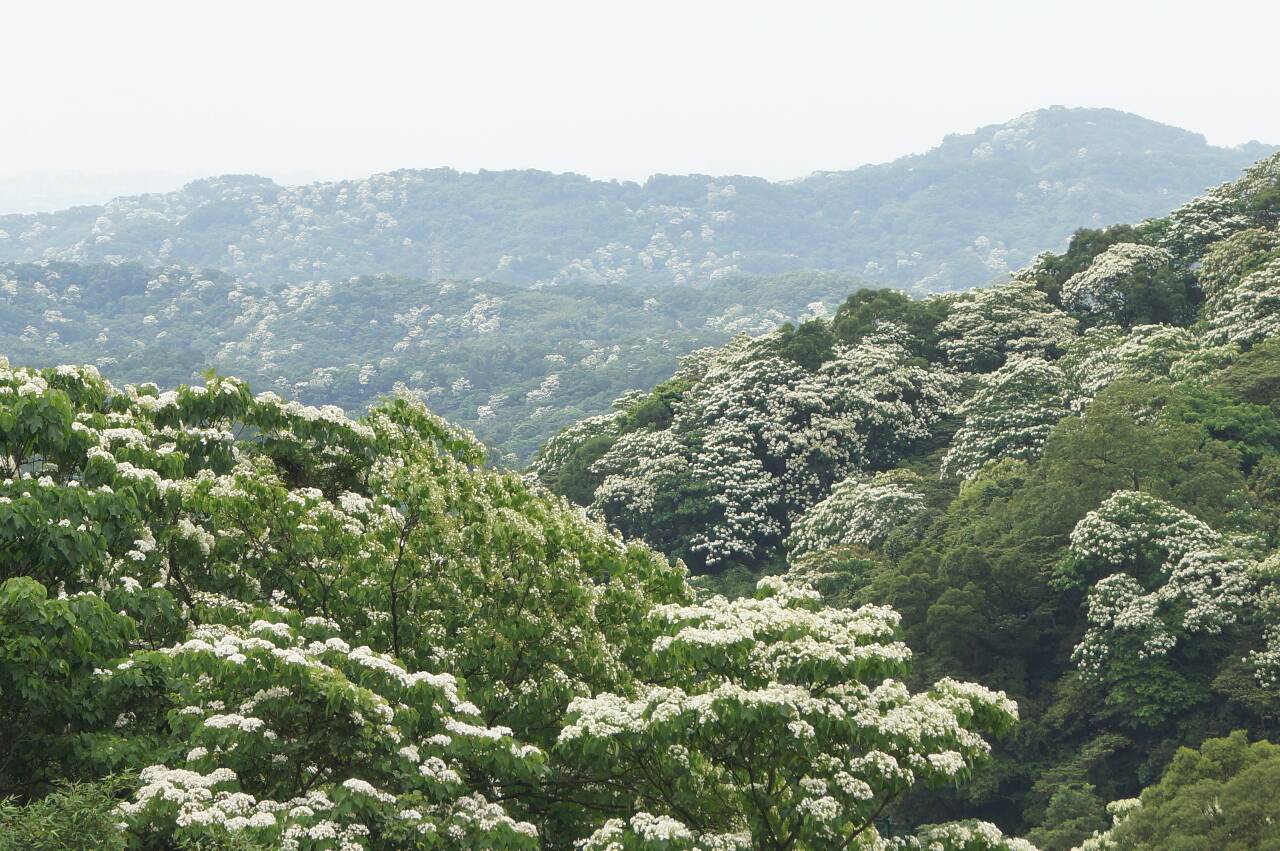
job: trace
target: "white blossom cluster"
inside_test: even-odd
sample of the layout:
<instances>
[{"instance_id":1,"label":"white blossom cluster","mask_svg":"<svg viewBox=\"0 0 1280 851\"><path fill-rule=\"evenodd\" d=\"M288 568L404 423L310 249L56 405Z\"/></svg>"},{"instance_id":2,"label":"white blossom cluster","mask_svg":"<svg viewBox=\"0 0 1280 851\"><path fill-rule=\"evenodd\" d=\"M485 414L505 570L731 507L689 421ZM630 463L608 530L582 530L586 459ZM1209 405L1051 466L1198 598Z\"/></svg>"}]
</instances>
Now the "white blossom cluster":
<instances>
[{"instance_id":1,"label":"white blossom cluster","mask_svg":"<svg viewBox=\"0 0 1280 851\"><path fill-rule=\"evenodd\" d=\"M1113 837L1113 831L1143 806L1140 798L1118 799L1107 804L1106 810L1112 817L1112 825L1108 830L1096 832L1081 843L1074 851L1115 851L1118 846Z\"/></svg>"},{"instance_id":2,"label":"white blossom cluster","mask_svg":"<svg viewBox=\"0 0 1280 851\"><path fill-rule=\"evenodd\" d=\"M1187 358L1200 353L1200 341L1193 333L1185 329L1166 325L1140 325L1124 330L1114 325L1103 325L1088 330L1072 343L1057 364L1065 373L1072 391L1072 410L1083 410L1091 400L1109 385L1120 379L1154 380L1167 377Z\"/></svg>"},{"instance_id":3,"label":"white blossom cluster","mask_svg":"<svg viewBox=\"0 0 1280 851\"><path fill-rule=\"evenodd\" d=\"M159 652L172 660L188 705L177 713L172 733L192 746L184 769L153 766L142 773L144 783L132 800L118 806L128 829L142 833L155 829L255 831L264 838L295 839L340 838L361 849L369 828L359 821L336 825L333 812L346 796L367 799L361 807L400 812L400 795L426 796L433 804L413 817L418 829L426 832L535 837L533 826L513 819L499 808L465 791L452 749L467 739L482 748L500 748L520 759L541 755L539 749L513 744L510 729L479 724L477 707L462 699L453 675L408 671L393 658L316 631L316 624L302 628L313 637L306 638L287 623L258 620L247 629L211 624L193 628L184 642ZM319 707L343 708L353 744L366 751L380 751L390 763L375 769L385 782L395 782L396 792L389 792L361 777L334 775L330 769L315 769L317 785L303 797L279 803L236 789L213 791L213 787L272 770L283 770L294 761L304 735L315 721L306 707L322 695ZM404 744L413 729L411 718L423 710L444 718L443 726L431 737L418 732L416 744ZM267 686L236 696L236 681L252 683L293 682L292 686ZM117 667L121 670L149 656L143 651ZM237 701L237 712L226 712L227 704Z\"/></svg>"},{"instance_id":4,"label":"white blossom cluster","mask_svg":"<svg viewBox=\"0 0 1280 851\"><path fill-rule=\"evenodd\" d=\"M1030 460L1038 458L1049 433L1059 420L1071 412L1071 395L1067 378L1061 367L1037 356L1015 356L994 372L980 376L977 391L959 408L965 422L955 435L942 464L942 475L970 480L989 462L1007 458Z\"/></svg>"},{"instance_id":5,"label":"white blossom cluster","mask_svg":"<svg viewBox=\"0 0 1280 851\"><path fill-rule=\"evenodd\" d=\"M1280 253L1280 232L1261 228L1251 228L1214 243L1207 250L1197 270L1197 278L1205 295L1211 300L1236 286L1247 275Z\"/></svg>"},{"instance_id":6,"label":"white blossom cluster","mask_svg":"<svg viewBox=\"0 0 1280 851\"><path fill-rule=\"evenodd\" d=\"M1005 695L945 678L926 692L913 694L892 675L905 669L910 653L895 637L898 615L886 607L866 606L855 611L823 607L816 592L775 577L760 581L757 598L731 601L719 596L698 605L658 607L652 615L666 626L653 648L660 665L671 661L687 672L675 683L645 686L637 695L605 694L573 700L558 744L567 751L612 739L621 753L676 749L686 755L676 765L715 764L719 801L742 799L749 810L753 791L765 791L776 804L775 819L793 819L815 848L856 828L867 832L872 847L882 847L871 820L882 795L900 793L919 781L954 780L989 753L989 746L975 728L992 719L1016 719L1017 708ZM639 847L628 842L657 838L679 843L693 838L693 831L670 814L645 813L639 822L610 821L589 841L588 848ZM731 769L759 747L767 747L770 786L763 788L750 772ZM735 833L708 843L659 847L737 847Z\"/></svg>"},{"instance_id":7,"label":"white blossom cluster","mask_svg":"<svg viewBox=\"0 0 1280 851\"><path fill-rule=\"evenodd\" d=\"M1263 267L1249 274L1235 287L1219 292L1206 304L1203 337L1208 345L1232 344L1237 345L1257 343L1280 336L1280 256L1271 260Z\"/></svg>"},{"instance_id":8,"label":"white blossom cluster","mask_svg":"<svg viewBox=\"0 0 1280 851\"><path fill-rule=\"evenodd\" d=\"M635 842L652 843L651 847L666 849L686 849L700 851L746 851L754 846L750 831L721 832L693 831L674 817L639 811L629 820L609 819L588 838L580 841L576 847L581 851L621 851L625 848L636 847Z\"/></svg>"},{"instance_id":9,"label":"white blossom cluster","mask_svg":"<svg viewBox=\"0 0 1280 851\"><path fill-rule=\"evenodd\" d=\"M1121 317L1126 306L1124 293L1121 287L1125 280L1142 273L1150 274L1170 267L1173 255L1161 248L1134 243L1121 242L1109 247L1095 258L1088 268L1074 275L1062 285L1061 296L1063 304L1070 309L1086 313L1096 314L1114 321Z\"/></svg>"},{"instance_id":10,"label":"white blossom cluster","mask_svg":"<svg viewBox=\"0 0 1280 851\"><path fill-rule=\"evenodd\" d=\"M1251 577L1259 589L1257 600L1257 608L1263 624L1262 648L1251 652L1247 659L1254 669L1257 680L1263 688L1280 689L1280 551L1254 564L1250 572Z\"/></svg>"},{"instance_id":11,"label":"white blossom cluster","mask_svg":"<svg viewBox=\"0 0 1280 851\"><path fill-rule=\"evenodd\" d=\"M1071 571L1080 579L1088 571L1119 568L1127 572L1114 573L1095 582L1088 594L1088 630L1073 655L1083 670L1099 675L1122 644L1133 645L1139 658L1166 654L1182 636L1199 633L1216 634L1235 622L1254 602L1254 586L1247 561L1228 555L1220 536L1197 518L1153 496L1133 491L1118 491L1078 523L1071 536Z\"/></svg>"},{"instance_id":12,"label":"white blossom cluster","mask_svg":"<svg viewBox=\"0 0 1280 851\"><path fill-rule=\"evenodd\" d=\"M1162 239L1162 246L1184 261L1200 259L1208 246L1259 224L1247 204L1261 192L1280 184L1280 154L1274 154L1249 168L1241 178L1233 182L1225 183L1190 201L1170 214Z\"/></svg>"},{"instance_id":13,"label":"white blossom cluster","mask_svg":"<svg viewBox=\"0 0 1280 851\"><path fill-rule=\"evenodd\" d=\"M782 541L795 517L826 495L831 484L870 464L890 465L908 445L923 438L957 404L959 382L952 373L915 364L903 348L869 342L837 349L834 358L812 372L793 362L768 353L769 337L755 343L737 342L720 351L685 397L677 402L672 427L660 432L638 431L622 436L592 469L603 478L593 505L609 521L643 518L653 510L658 495L675 490L691 479L709 492L715 516L697 535L692 547L711 564L750 558Z\"/></svg>"},{"instance_id":14,"label":"white blossom cluster","mask_svg":"<svg viewBox=\"0 0 1280 851\"><path fill-rule=\"evenodd\" d=\"M985 371L997 367L1012 355L1045 355L1063 349L1074 338L1077 324L1075 320L1051 304L1046 296L1027 280L1016 279L1008 283L970 291L952 299L950 313L939 325L940 346L951 364L957 369L969 371Z\"/></svg>"},{"instance_id":15,"label":"white blossom cluster","mask_svg":"<svg viewBox=\"0 0 1280 851\"><path fill-rule=\"evenodd\" d=\"M885 845L886 851L935 851L939 849L964 849L968 851L1037 851L1036 847L1024 839L1005 836L998 827L988 822L976 821L965 821L927 827L914 836L890 839Z\"/></svg>"},{"instance_id":16,"label":"white blossom cluster","mask_svg":"<svg viewBox=\"0 0 1280 851\"><path fill-rule=\"evenodd\" d=\"M924 496L911 486L911 474L891 473L871 476L856 474L833 487L829 495L793 523L786 543L790 560L794 561L808 553L839 546L857 544L872 548L878 548L890 532L908 523L924 509Z\"/></svg>"}]
</instances>

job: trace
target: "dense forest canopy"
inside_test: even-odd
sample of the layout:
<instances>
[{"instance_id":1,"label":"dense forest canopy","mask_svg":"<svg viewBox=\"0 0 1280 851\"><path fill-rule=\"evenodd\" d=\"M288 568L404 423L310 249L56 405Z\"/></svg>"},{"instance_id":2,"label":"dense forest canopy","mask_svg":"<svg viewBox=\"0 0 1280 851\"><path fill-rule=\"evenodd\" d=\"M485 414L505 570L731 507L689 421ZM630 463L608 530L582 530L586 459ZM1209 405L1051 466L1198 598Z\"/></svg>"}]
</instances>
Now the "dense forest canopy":
<instances>
[{"instance_id":1,"label":"dense forest canopy","mask_svg":"<svg viewBox=\"0 0 1280 851\"><path fill-rule=\"evenodd\" d=\"M670 379L556 435L531 466L540 481L617 529L687 563L703 590L742 595L763 575L810 583L843 606L890 605L902 614L907 645L917 651L915 684L946 674L1006 690L1023 709L1019 736L997 746L995 768L958 794L916 796L908 810L977 813L1049 849L1069 849L1112 823L1107 802L1127 800L1158 779L1178 747L1244 729L1251 737L1272 734L1280 684L1280 573L1280 156L1166 215L1139 225L1077 231L1065 253L1043 255L1005 284L917 301L892 291L864 289L850 296L834 315L689 355ZM1116 826L1115 837L1169 835L1153 813ZM1117 847L1222 848L1208 841L1178 846L1116 839ZM1194 829L1221 837L1222 816ZM1234 767L1217 780L1234 783Z\"/></svg>"},{"instance_id":2,"label":"dense forest canopy","mask_svg":"<svg viewBox=\"0 0 1280 851\"><path fill-rule=\"evenodd\" d=\"M1115 110L1054 108L946 138L933 150L887 163L775 183L746 176L656 175L642 184L532 171L461 173L448 169L400 171L354 180L285 188L261 177L230 175L191 183L180 191L120 198L109 203L50 213L0 216L0 261L140 262L145 265L214 268L259 286L343 280L376 272L440 280L482 280L518 286L578 284L640 287L705 283L729 274L771 275L813 269L847 272L918 292L967 288L1016 270L1044 249L1063 245L1073 230L1159 215L1275 149L1255 143L1232 149L1209 146L1202 136Z\"/></svg>"},{"instance_id":3,"label":"dense forest canopy","mask_svg":"<svg viewBox=\"0 0 1280 851\"><path fill-rule=\"evenodd\" d=\"M818 851L983 851L1271 848L1280 843L1275 729L1280 697L1280 154L1157 220L1077 232L1063 253L1041 255L1003 284L928 298L862 288L835 311L688 353L669 376L552 436L524 476L488 465L482 445L402 387L354 418L211 372L196 382L113 384L93 364L37 366L0 357L0 849L235 849L574 848L586 851ZM249 286L193 271L173 302L242 313ZM147 299L173 282L102 266L74 266L100 276L92 298ZM344 308L321 283L260 295L299 310ZM2 279L9 297L37 299L46 280L24 265ZM277 351L253 329L236 344ZM389 294L403 281L369 278Z\"/></svg>"}]
</instances>

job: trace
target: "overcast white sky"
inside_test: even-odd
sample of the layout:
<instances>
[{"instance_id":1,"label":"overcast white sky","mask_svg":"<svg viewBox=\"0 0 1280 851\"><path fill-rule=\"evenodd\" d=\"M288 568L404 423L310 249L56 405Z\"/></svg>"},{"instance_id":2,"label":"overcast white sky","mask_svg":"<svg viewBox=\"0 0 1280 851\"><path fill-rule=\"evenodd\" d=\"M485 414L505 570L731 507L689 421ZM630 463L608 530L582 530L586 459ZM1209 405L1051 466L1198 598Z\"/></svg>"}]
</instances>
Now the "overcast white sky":
<instances>
[{"instance_id":1,"label":"overcast white sky","mask_svg":"<svg viewBox=\"0 0 1280 851\"><path fill-rule=\"evenodd\" d=\"M1276 64L1280 2L1167 2L1019 0L1015 2L702 2L698 0L455 2L105 2L9 0L3 12L5 92L0 109L0 178L32 172L73 170L93 174L254 172L287 179L356 176L403 167L451 166L465 170L531 167L637 180L656 172L741 173L783 178L884 160L933 147L947 132L964 131L1051 104L1116 107L1200 132L1217 144L1280 140L1280 72Z\"/></svg>"}]
</instances>

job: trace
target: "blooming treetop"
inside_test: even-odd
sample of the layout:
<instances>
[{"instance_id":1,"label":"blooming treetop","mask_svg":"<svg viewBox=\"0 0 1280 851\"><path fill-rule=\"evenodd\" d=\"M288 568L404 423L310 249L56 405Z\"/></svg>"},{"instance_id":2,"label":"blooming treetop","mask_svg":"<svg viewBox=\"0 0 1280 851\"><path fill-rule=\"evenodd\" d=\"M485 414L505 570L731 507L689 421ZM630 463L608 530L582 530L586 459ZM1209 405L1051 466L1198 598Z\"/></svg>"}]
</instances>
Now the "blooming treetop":
<instances>
[{"instance_id":1,"label":"blooming treetop","mask_svg":"<svg viewBox=\"0 0 1280 851\"><path fill-rule=\"evenodd\" d=\"M1053 426L1071 411L1067 377L1060 366L1035 356L1019 356L1011 359L996 371L980 377L977 392L959 408L965 422L955 436L942 464L942 475L970 479L988 462L1005 458L1028 460L1037 458Z\"/></svg>"},{"instance_id":2,"label":"blooming treetop","mask_svg":"<svg viewBox=\"0 0 1280 851\"><path fill-rule=\"evenodd\" d=\"M1016 717L1016 706L1002 694L947 678L914 695L895 676L904 672L911 653L893 638L898 618L889 608L870 606L855 610L825 608L815 592L778 579L762 579L756 599L729 601L719 596L698 605L660 607L653 613L666 627L653 646L655 672L663 683L628 694L603 694L575 701L557 748L593 767L600 781L638 803L636 816L608 821L582 846L589 849L885 848L874 821L889 803L916 784L947 783L964 776L990 751L982 733L1003 731ZM1025 848L988 826L954 825L927 835L922 843L892 847Z\"/></svg>"},{"instance_id":3,"label":"blooming treetop","mask_svg":"<svg viewBox=\"0 0 1280 851\"><path fill-rule=\"evenodd\" d=\"M1073 654L1083 669L1092 674L1101 674L1116 651L1131 650L1141 658L1167 653L1181 637L1197 633L1215 634L1235 623L1254 601L1248 560L1235 555L1221 536L1193 516L1151 495L1120 490L1080 521L1072 533L1069 555L1058 573L1061 584L1080 583L1104 570L1121 569L1096 581L1088 593L1088 632Z\"/></svg>"},{"instance_id":4,"label":"blooming treetop","mask_svg":"<svg viewBox=\"0 0 1280 851\"><path fill-rule=\"evenodd\" d=\"M595 496L594 508L612 523L639 530L660 525L652 516L659 494L692 489L705 499L708 519L694 534L691 547L710 565L753 558L779 544L797 515L825 496L831 484L866 466L891 464L907 446L928 436L935 425L956 405L959 382L950 372L917 364L901 346L871 342L835 349L834 357L811 372L793 361L768 353L769 338L750 345L731 346L719 354L676 406L672 426L659 432L639 431L623 435L592 468L604 479Z\"/></svg>"},{"instance_id":5,"label":"blooming treetop","mask_svg":"<svg viewBox=\"0 0 1280 851\"><path fill-rule=\"evenodd\" d=\"M1120 285L1127 279L1139 273L1152 273L1169 267L1173 257L1162 248L1132 243L1118 243L1109 247L1095 258L1088 268L1067 280L1062 286L1061 297L1064 305L1073 310L1099 315L1116 321L1123 313L1125 296Z\"/></svg>"},{"instance_id":6,"label":"blooming treetop","mask_svg":"<svg viewBox=\"0 0 1280 851\"><path fill-rule=\"evenodd\" d=\"M1044 355L1058 351L1065 347L1075 335L1077 321L1052 305L1044 294L1028 281L1016 279L1008 283L971 291L954 298L950 314L939 326L940 345L948 360L955 368L968 371L986 371L997 368L1011 355Z\"/></svg>"},{"instance_id":7,"label":"blooming treetop","mask_svg":"<svg viewBox=\"0 0 1280 851\"><path fill-rule=\"evenodd\" d=\"M874 548L879 547L890 532L913 519L924 507L924 496L912 486L913 474L902 472L876 475L872 477L857 474L836 485L825 499L814 506L793 524L787 543L790 559L794 560L808 553L837 546L856 544Z\"/></svg>"}]
</instances>

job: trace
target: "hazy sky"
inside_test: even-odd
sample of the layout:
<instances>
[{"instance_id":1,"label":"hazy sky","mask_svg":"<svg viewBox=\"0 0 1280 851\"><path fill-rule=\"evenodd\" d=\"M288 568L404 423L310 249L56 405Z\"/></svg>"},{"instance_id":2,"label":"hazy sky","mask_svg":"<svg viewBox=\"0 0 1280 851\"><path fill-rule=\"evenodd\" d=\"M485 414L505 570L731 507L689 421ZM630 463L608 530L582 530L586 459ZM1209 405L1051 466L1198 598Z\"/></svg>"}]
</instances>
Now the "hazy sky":
<instances>
[{"instance_id":1,"label":"hazy sky","mask_svg":"<svg viewBox=\"0 0 1280 851\"><path fill-rule=\"evenodd\" d=\"M179 2L13 0L5 4L5 91L0 118L0 178L36 171L202 174L249 171L287 179L355 176L402 167L537 168L641 180L653 172L743 173L781 178L881 161L934 146L947 132L964 131L1046 105L1112 106L1204 133L1212 143L1280 142L1280 73L1275 62L1280 2L1086 2L742 2L642 2L527 0L512 2Z\"/></svg>"}]
</instances>

